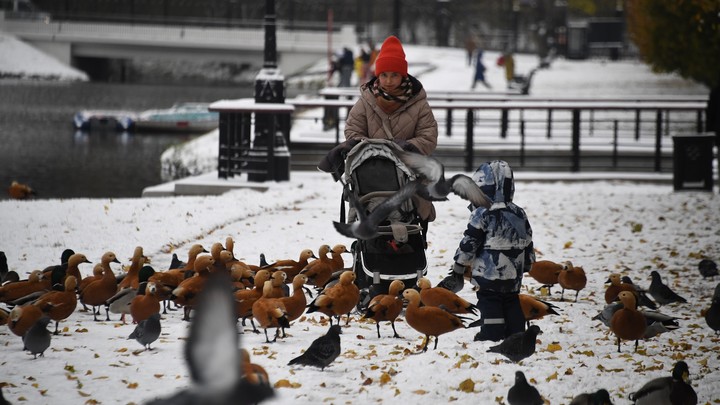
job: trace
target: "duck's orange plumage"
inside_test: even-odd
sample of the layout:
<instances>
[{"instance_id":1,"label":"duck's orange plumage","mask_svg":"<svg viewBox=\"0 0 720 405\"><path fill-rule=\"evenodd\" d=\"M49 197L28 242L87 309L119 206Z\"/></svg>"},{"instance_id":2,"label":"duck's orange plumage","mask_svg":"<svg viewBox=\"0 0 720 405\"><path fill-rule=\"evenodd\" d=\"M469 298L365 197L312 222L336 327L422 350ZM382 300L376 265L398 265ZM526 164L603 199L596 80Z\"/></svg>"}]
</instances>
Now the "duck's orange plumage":
<instances>
[{"instance_id":1,"label":"duck's orange plumage","mask_svg":"<svg viewBox=\"0 0 720 405\"><path fill-rule=\"evenodd\" d=\"M420 294L421 302L425 305L438 307L442 307L449 312L458 314L465 313L471 313L475 314L477 310L476 306L459 296L455 293L443 287L432 287L430 281L425 277L421 277L417 283L420 288Z\"/></svg>"},{"instance_id":2,"label":"duck's orange plumage","mask_svg":"<svg viewBox=\"0 0 720 405\"><path fill-rule=\"evenodd\" d=\"M523 313L528 326L530 321L540 319L547 315L559 315L556 311L556 306L550 303L526 294L518 294L518 296Z\"/></svg>"},{"instance_id":3,"label":"duck's orange plumage","mask_svg":"<svg viewBox=\"0 0 720 405\"><path fill-rule=\"evenodd\" d=\"M376 323L376 327L378 338L380 338L380 322L389 321L393 330L393 336L399 339L394 323L402 311L403 307L403 301L400 295L405 288L405 284L400 280L393 280L388 288L388 294L379 294L372 298L368 304L367 310L363 316L364 318L373 319Z\"/></svg>"},{"instance_id":4,"label":"duck's orange plumage","mask_svg":"<svg viewBox=\"0 0 720 405\"><path fill-rule=\"evenodd\" d=\"M149 258L144 255L142 246L137 246L134 250L130 265L125 276L118 285L118 288L121 289L129 287L135 289L137 289L139 285L139 271L145 263L149 263L150 262Z\"/></svg>"},{"instance_id":5,"label":"duck's orange plumage","mask_svg":"<svg viewBox=\"0 0 720 405\"><path fill-rule=\"evenodd\" d=\"M338 283L324 289L308 306L307 312L310 313L317 311L322 313L332 318L333 316L337 318L339 323L340 315L347 314L347 319L346 324L349 324L350 313L359 302L360 295L358 287L354 283L356 276L353 271L344 271L340 276Z\"/></svg>"},{"instance_id":6,"label":"duck's orange plumage","mask_svg":"<svg viewBox=\"0 0 720 405\"><path fill-rule=\"evenodd\" d=\"M8 317L7 324L11 332L16 335L21 337L44 315L41 309L34 305L30 304L28 304L21 306L15 306L10 312Z\"/></svg>"},{"instance_id":7,"label":"duck's orange plumage","mask_svg":"<svg viewBox=\"0 0 720 405\"><path fill-rule=\"evenodd\" d=\"M281 260L263 267L263 269L268 269L271 273L278 270L284 271L289 279L294 278L308 263L309 259L317 259L311 249L305 249L300 252L299 258L297 261L291 259Z\"/></svg>"},{"instance_id":8,"label":"duck's orange plumage","mask_svg":"<svg viewBox=\"0 0 720 405\"><path fill-rule=\"evenodd\" d=\"M307 281L307 277L303 274L299 274L292 280L292 292L291 296L280 298L286 308L288 321L291 322L299 318L305 311L307 304L307 299L303 290L303 287Z\"/></svg>"},{"instance_id":9,"label":"duck's orange plumage","mask_svg":"<svg viewBox=\"0 0 720 405\"><path fill-rule=\"evenodd\" d=\"M403 291L403 297L409 302L405 313L405 317L407 324L417 331L425 335L425 343L421 351L426 351L428 346L430 336L435 337L435 342L434 349L436 349L438 344L439 336L465 327L461 319L457 316L449 312L437 307L427 306L420 306L420 293L416 290L410 288Z\"/></svg>"},{"instance_id":10,"label":"duck's orange plumage","mask_svg":"<svg viewBox=\"0 0 720 405\"><path fill-rule=\"evenodd\" d=\"M252 306L252 313L253 317L258 323L260 328L264 329L267 343L271 342L268 337L267 332L267 328L277 328L273 342L277 339L281 328L289 327L289 322L287 318L287 311L281 299L271 297L274 288L272 280L268 280L264 283L263 290L263 295L254 302Z\"/></svg>"},{"instance_id":11,"label":"duck's orange plumage","mask_svg":"<svg viewBox=\"0 0 720 405\"><path fill-rule=\"evenodd\" d=\"M148 318L155 313L159 313L161 308L159 299L157 295L157 285L153 282L147 282L144 294L140 294L133 298L130 304L130 313L133 319L133 322L138 323Z\"/></svg>"},{"instance_id":12,"label":"duck's orange plumage","mask_svg":"<svg viewBox=\"0 0 720 405\"><path fill-rule=\"evenodd\" d=\"M558 263L547 260L541 260L533 263L532 264L528 275L545 286L551 287L558 283L559 272L568 266L564 263Z\"/></svg>"},{"instance_id":13,"label":"duck's orange plumage","mask_svg":"<svg viewBox=\"0 0 720 405\"><path fill-rule=\"evenodd\" d=\"M51 291L38 298L33 304L39 308L53 320L56 322L55 334L59 333L58 328L59 322L68 318L75 310L77 306L77 293L76 295L77 279L73 276L69 276L65 279L63 291Z\"/></svg>"},{"instance_id":14,"label":"duck's orange plumage","mask_svg":"<svg viewBox=\"0 0 720 405\"><path fill-rule=\"evenodd\" d=\"M623 291L628 291L634 294L637 301L637 290L634 285L627 283L622 283L622 276L617 273L612 273L606 282L611 284L606 288L604 297L607 304L611 303L618 300L619 293Z\"/></svg>"},{"instance_id":15,"label":"duck's orange plumage","mask_svg":"<svg viewBox=\"0 0 720 405\"><path fill-rule=\"evenodd\" d=\"M196 303L199 295L214 265L215 261L211 255L199 255L196 259L194 266L195 275L182 281L172 292L173 300L177 305L184 307L184 313L183 320L190 321L189 314L192 308Z\"/></svg>"},{"instance_id":16,"label":"duck's orange plumage","mask_svg":"<svg viewBox=\"0 0 720 405\"><path fill-rule=\"evenodd\" d=\"M252 306L256 300L262 296L264 284L270 279L270 272L266 270L259 270L255 275L254 282L256 283L252 289L242 290L235 291L234 296L236 303L236 313L238 317L243 320L243 326L246 318L252 317ZM254 332L257 329L253 321L251 320Z\"/></svg>"},{"instance_id":17,"label":"duck's orange plumage","mask_svg":"<svg viewBox=\"0 0 720 405\"><path fill-rule=\"evenodd\" d=\"M610 329L617 336L618 352L620 351L621 340L635 340L635 350L637 350L639 340L643 338L647 327L645 316L637 309L636 299L634 294L629 291L621 291L618 296L624 307L614 313L610 321Z\"/></svg>"},{"instance_id":18,"label":"duck's orange plumage","mask_svg":"<svg viewBox=\"0 0 720 405\"><path fill-rule=\"evenodd\" d=\"M561 297L561 302L564 298L564 291L567 289L576 291L575 303L576 302L580 291L586 287L587 283L587 277L583 268L571 265L561 271L558 277L558 282L562 288Z\"/></svg>"},{"instance_id":19,"label":"duck's orange plumage","mask_svg":"<svg viewBox=\"0 0 720 405\"><path fill-rule=\"evenodd\" d=\"M46 290L50 290L50 281L40 270L36 270L31 272L27 279L7 284L0 287L0 302L8 303L17 299L36 292Z\"/></svg>"},{"instance_id":20,"label":"duck's orange plumage","mask_svg":"<svg viewBox=\"0 0 720 405\"><path fill-rule=\"evenodd\" d=\"M100 279L88 284L80 295L80 302L86 305L96 307L105 304L107 300L114 296L118 289L118 284L114 273L110 267L103 269L103 277ZM109 311L106 305L106 321L109 321ZM93 310L94 319L97 320L95 308Z\"/></svg>"},{"instance_id":21,"label":"duck's orange plumage","mask_svg":"<svg viewBox=\"0 0 720 405\"><path fill-rule=\"evenodd\" d=\"M26 184L21 183L17 181L12 181L8 189L8 194L11 199L28 199L36 195L36 193L31 187Z\"/></svg>"}]
</instances>

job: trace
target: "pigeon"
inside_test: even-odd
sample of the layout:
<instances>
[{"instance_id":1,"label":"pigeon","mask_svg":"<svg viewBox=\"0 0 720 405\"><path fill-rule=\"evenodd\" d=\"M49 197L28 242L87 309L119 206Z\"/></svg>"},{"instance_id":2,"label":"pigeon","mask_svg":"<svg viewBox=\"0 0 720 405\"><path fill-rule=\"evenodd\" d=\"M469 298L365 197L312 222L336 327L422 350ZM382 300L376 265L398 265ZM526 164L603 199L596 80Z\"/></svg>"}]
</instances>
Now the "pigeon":
<instances>
[{"instance_id":1,"label":"pigeon","mask_svg":"<svg viewBox=\"0 0 720 405\"><path fill-rule=\"evenodd\" d=\"M181 261L176 253L172 254L171 262L167 270L184 268L187 264L186 262Z\"/></svg>"},{"instance_id":2,"label":"pigeon","mask_svg":"<svg viewBox=\"0 0 720 405\"><path fill-rule=\"evenodd\" d=\"M523 332L518 332L510 335L499 344L491 347L486 351L501 354L513 362L517 363L535 353L536 339L538 334L542 334L542 332L537 325L531 325L528 329Z\"/></svg>"},{"instance_id":3,"label":"pigeon","mask_svg":"<svg viewBox=\"0 0 720 405\"><path fill-rule=\"evenodd\" d=\"M715 289L710 308L705 312L705 319L709 327L715 331L716 335L720 335L720 284L719 282Z\"/></svg>"},{"instance_id":4,"label":"pigeon","mask_svg":"<svg viewBox=\"0 0 720 405\"><path fill-rule=\"evenodd\" d=\"M7 258L5 252L1 251L0 252L0 284L4 283L4 282L9 271L9 268L7 262Z\"/></svg>"},{"instance_id":5,"label":"pigeon","mask_svg":"<svg viewBox=\"0 0 720 405\"><path fill-rule=\"evenodd\" d=\"M674 367L671 376L656 378L646 383L637 391L630 394L629 398L635 405L676 404L697 404L698 399L695 391L691 385L686 382L689 376L689 369L687 363L683 361L678 361Z\"/></svg>"},{"instance_id":6,"label":"pigeon","mask_svg":"<svg viewBox=\"0 0 720 405\"><path fill-rule=\"evenodd\" d=\"M647 292L653 297L658 304L663 305L679 302L685 303L688 301L676 293L668 286L662 282L660 274L656 271L652 271L651 274L652 280Z\"/></svg>"},{"instance_id":7,"label":"pigeon","mask_svg":"<svg viewBox=\"0 0 720 405\"><path fill-rule=\"evenodd\" d=\"M23 337L23 342L27 351L34 355L34 359L36 359L38 355L44 358L44 351L47 350L50 345L51 339L51 334L47 327L51 320L51 318L47 316L43 316L29 329Z\"/></svg>"},{"instance_id":8,"label":"pigeon","mask_svg":"<svg viewBox=\"0 0 720 405\"><path fill-rule=\"evenodd\" d=\"M474 207L483 207L488 208L493 204L490 200L475 182L472 178L464 174L457 174L446 180L444 172L444 167L440 161L433 157L406 151L396 151L396 154L402 162L417 174L424 180L423 185L417 192L420 197L430 201L446 201L448 196L451 192L471 202Z\"/></svg>"},{"instance_id":9,"label":"pigeon","mask_svg":"<svg viewBox=\"0 0 720 405\"><path fill-rule=\"evenodd\" d=\"M522 371L516 371L515 376L515 383L508 391L507 400L510 405L544 405L544 400L536 388L528 383L527 379Z\"/></svg>"},{"instance_id":10,"label":"pigeon","mask_svg":"<svg viewBox=\"0 0 720 405\"><path fill-rule=\"evenodd\" d=\"M134 339L148 350L152 350L153 349L149 346L158 339L161 332L160 313L156 312L148 318L138 322L133 332L128 337L128 339Z\"/></svg>"},{"instance_id":11,"label":"pigeon","mask_svg":"<svg viewBox=\"0 0 720 405\"><path fill-rule=\"evenodd\" d=\"M339 355L341 351L340 340L340 335L342 331L340 326L336 324L331 326L326 334L314 340L306 351L299 356L289 361L288 365L298 364L319 367L321 371L335 360Z\"/></svg>"},{"instance_id":12,"label":"pigeon","mask_svg":"<svg viewBox=\"0 0 720 405\"><path fill-rule=\"evenodd\" d=\"M709 259L702 259L698 264L698 269L703 278L713 277L713 278L719 274L717 264L713 261Z\"/></svg>"},{"instance_id":13,"label":"pigeon","mask_svg":"<svg viewBox=\"0 0 720 405\"><path fill-rule=\"evenodd\" d=\"M609 392L605 389L600 389L592 393L583 393L576 396L572 400L569 405L613 405L612 401L611 401Z\"/></svg>"},{"instance_id":14,"label":"pigeon","mask_svg":"<svg viewBox=\"0 0 720 405\"><path fill-rule=\"evenodd\" d=\"M156 398L145 403L145 405L231 405L239 404L243 405L256 404L274 395L273 388L266 384L254 384L243 377L243 363L232 291L232 282L228 274L220 273L210 273L198 297L198 301L194 308L195 314L191 321L189 335L186 341L184 351L192 382L191 386L167 397Z\"/></svg>"},{"instance_id":15,"label":"pigeon","mask_svg":"<svg viewBox=\"0 0 720 405\"><path fill-rule=\"evenodd\" d=\"M357 213L359 220L348 224L333 221L334 226L339 233L350 238L361 239L372 239L378 236L378 226L384 220L404 202L415 194L420 187L420 183L417 179L404 185L395 193L386 200L381 203L368 215L363 207L352 192L348 193L350 203Z\"/></svg>"}]
</instances>

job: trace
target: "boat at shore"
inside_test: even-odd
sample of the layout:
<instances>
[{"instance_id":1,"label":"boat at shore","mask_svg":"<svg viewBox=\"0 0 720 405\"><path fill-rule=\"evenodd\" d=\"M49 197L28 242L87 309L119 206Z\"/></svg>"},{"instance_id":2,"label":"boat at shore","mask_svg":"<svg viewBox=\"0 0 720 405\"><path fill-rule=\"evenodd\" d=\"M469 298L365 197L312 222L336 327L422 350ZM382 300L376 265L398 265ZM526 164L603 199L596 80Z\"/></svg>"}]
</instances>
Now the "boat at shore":
<instances>
[{"instance_id":1,"label":"boat at shore","mask_svg":"<svg viewBox=\"0 0 720 405\"><path fill-rule=\"evenodd\" d=\"M172 107L163 109L153 109L137 112L118 110L84 110L76 113L73 119L75 128L82 131L101 130L114 130L122 132L132 131L137 132L167 132L190 133L200 133L212 131L218 127L219 114L208 110L209 103L186 102L184 103L176 103Z\"/></svg>"},{"instance_id":2,"label":"boat at shore","mask_svg":"<svg viewBox=\"0 0 720 405\"><path fill-rule=\"evenodd\" d=\"M209 103L178 103L167 109L154 109L144 111L138 114L134 122L134 130L137 132L153 131L158 132L162 131L191 133L208 132L218 127L219 114L208 110Z\"/></svg>"}]
</instances>

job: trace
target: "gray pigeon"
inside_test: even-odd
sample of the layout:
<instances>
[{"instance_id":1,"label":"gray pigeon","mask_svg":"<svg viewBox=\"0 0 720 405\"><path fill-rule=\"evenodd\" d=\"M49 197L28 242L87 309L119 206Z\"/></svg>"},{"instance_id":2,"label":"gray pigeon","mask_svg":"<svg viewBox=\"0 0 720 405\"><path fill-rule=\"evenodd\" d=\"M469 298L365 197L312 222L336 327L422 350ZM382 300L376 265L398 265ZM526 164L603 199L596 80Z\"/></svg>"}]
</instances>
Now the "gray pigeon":
<instances>
[{"instance_id":1,"label":"gray pigeon","mask_svg":"<svg viewBox=\"0 0 720 405\"><path fill-rule=\"evenodd\" d=\"M537 325L531 325L528 329L523 332L518 332L511 335L502 341L500 344L491 347L486 351L501 354L513 362L516 363L534 354L536 345L536 339L538 334L542 334L542 332Z\"/></svg>"},{"instance_id":2,"label":"gray pigeon","mask_svg":"<svg viewBox=\"0 0 720 405\"><path fill-rule=\"evenodd\" d=\"M257 404L274 395L273 387L265 383L252 383L242 378L240 340L237 328L237 321L231 279L227 274L212 272L198 298L199 302L195 307L195 315L192 319L189 335L185 345L185 355L192 383L190 387L168 397L155 398L144 405L242 405Z\"/></svg>"},{"instance_id":3,"label":"gray pigeon","mask_svg":"<svg viewBox=\"0 0 720 405\"><path fill-rule=\"evenodd\" d=\"M340 338L342 331L340 326L336 324L331 326L326 334L314 340L306 351L299 356L289 361L288 365L298 364L318 367L322 370L334 361L339 355L341 351Z\"/></svg>"},{"instance_id":4,"label":"gray pigeon","mask_svg":"<svg viewBox=\"0 0 720 405\"><path fill-rule=\"evenodd\" d=\"M132 333L128 337L128 339L134 339L148 350L152 350L153 349L149 346L159 338L161 331L160 312L153 314L148 318L139 322Z\"/></svg>"},{"instance_id":5,"label":"gray pigeon","mask_svg":"<svg viewBox=\"0 0 720 405\"><path fill-rule=\"evenodd\" d=\"M528 383L524 374L522 371L516 371L515 376L515 383L508 391L507 400L510 405L540 405L544 404L544 400L536 388Z\"/></svg>"},{"instance_id":6,"label":"gray pigeon","mask_svg":"<svg viewBox=\"0 0 720 405\"><path fill-rule=\"evenodd\" d=\"M23 337L23 342L27 351L34 355L34 359L36 359L38 355L44 357L44 351L47 350L50 345L51 339L51 332L46 328L51 321L51 317L43 316L27 331Z\"/></svg>"},{"instance_id":7,"label":"gray pigeon","mask_svg":"<svg viewBox=\"0 0 720 405\"><path fill-rule=\"evenodd\" d=\"M492 205L491 201L481 190L472 178L464 174L457 174L446 180L444 172L444 167L441 162L433 157L411 152L403 151L395 151L396 154L404 164L412 170L424 180L423 185L418 191L418 195L423 198L430 201L446 201L448 196L451 192L469 201L476 207L482 206L488 208Z\"/></svg>"},{"instance_id":8,"label":"gray pigeon","mask_svg":"<svg viewBox=\"0 0 720 405\"><path fill-rule=\"evenodd\" d=\"M348 193L348 197L351 205L356 211L358 216L358 220L348 224L333 221L334 226L339 233L347 237L365 240L375 238L378 234L378 227L382 221L386 219L391 213L399 208L401 204L410 198L416 193L420 186L420 182L417 179L402 186L398 191L374 208L374 210L368 215L365 209L352 192Z\"/></svg>"},{"instance_id":9,"label":"gray pigeon","mask_svg":"<svg viewBox=\"0 0 720 405\"><path fill-rule=\"evenodd\" d=\"M600 389L592 393L586 393L580 394L573 398L569 405L613 405L612 401L611 401L609 392L605 389Z\"/></svg>"},{"instance_id":10,"label":"gray pigeon","mask_svg":"<svg viewBox=\"0 0 720 405\"><path fill-rule=\"evenodd\" d=\"M683 361L678 361L674 367L671 376L656 378L648 382L637 391L630 394L629 398L636 405L678 404L697 404L698 399L695 391L691 385L686 382L689 376L689 369L687 364Z\"/></svg>"},{"instance_id":11,"label":"gray pigeon","mask_svg":"<svg viewBox=\"0 0 720 405\"><path fill-rule=\"evenodd\" d=\"M719 282L715 289L710 308L706 311L705 315L705 319L709 327L715 331L716 335L720 335L720 284Z\"/></svg>"},{"instance_id":12,"label":"gray pigeon","mask_svg":"<svg viewBox=\"0 0 720 405\"><path fill-rule=\"evenodd\" d=\"M685 303L688 301L676 293L668 286L663 283L660 274L656 271L652 271L651 274L652 280L647 292L653 297L658 304L663 305L679 302Z\"/></svg>"},{"instance_id":13,"label":"gray pigeon","mask_svg":"<svg viewBox=\"0 0 720 405\"><path fill-rule=\"evenodd\" d=\"M713 278L719 274L717 264L713 261L709 259L702 259L698 264L698 269L703 278L713 277Z\"/></svg>"},{"instance_id":14,"label":"gray pigeon","mask_svg":"<svg viewBox=\"0 0 720 405\"><path fill-rule=\"evenodd\" d=\"M637 285L633 283L629 276L623 276L621 279L622 283L626 283L631 285L635 288L636 294L636 301L638 306L643 306L655 310L659 307L646 295L646 290Z\"/></svg>"}]
</instances>

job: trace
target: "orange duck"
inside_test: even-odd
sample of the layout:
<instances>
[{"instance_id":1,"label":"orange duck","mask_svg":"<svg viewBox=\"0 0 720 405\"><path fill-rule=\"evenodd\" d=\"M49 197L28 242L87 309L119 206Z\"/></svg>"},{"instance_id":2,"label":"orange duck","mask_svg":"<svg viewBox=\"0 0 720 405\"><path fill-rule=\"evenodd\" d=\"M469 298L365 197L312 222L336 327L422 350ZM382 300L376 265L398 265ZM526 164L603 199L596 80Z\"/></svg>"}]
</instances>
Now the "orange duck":
<instances>
[{"instance_id":1,"label":"orange duck","mask_svg":"<svg viewBox=\"0 0 720 405\"><path fill-rule=\"evenodd\" d=\"M189 314L196 302L199 294L201 292L206 280L213 268L215 261L211 255L201 255L196 258L194 265L195 275L182 281L172 292L172 299L176 305L183 306L184 313L183 320L188 321L190 320Z\"/></svg>"},{"instance_id":2,"label":"orange duck","mask_svg":"<svg viewBox=\"0 0 720 405\"><path fill-rule=\"evenodd\" d=\"M315 280L316 274L324 272L332 268L332 259L329 255L331 251L331 247L325 243L318 248L318 259L308 263L300 272L308 277L308 284L315 285L319 288L323 287L315 284Z\"/></svg>"},{"instance_id":3,"label":"orange duck","mask_svg":"<svg viewBox=\"0 0 720 405\"><path fill-rule=\"evenodd\" d=\"M288 296L286 289L287 287L285 283L287 279L287 276L285 272L279 270L272 273L270 279L272 287L270 292L268 294L268 298L279 298Z\"/></svg>"},{"instance_id":4,"label":"orange duck","mask_svg":"<svg viewBox=\"0 0 720 405\"><path fill-rule=\"evenodd\" d=\"M245 348L240 348L241 370L241 378L249 383L249 384L257 386L271 386L269 376L266 370L261 366L251 362L249 351Z\"/></svg>"},{"instance_id":5,"label":"orange duck","mask_svg":"<svg viewBox=\"0 0 720 405\"><path fill-rule=\"evenodd\" d=\"M647 325L645 317L637 308L635 295L629 291L621 291L618 296L624 307L614 313L610 321L610 330L617 336L618 352L620 351L621 340L635 340L635 352L637 349L639 340L644 337Z\"/></svg>"},{"instance_id":6,"label":"orange duck","mask_svg":"<svg viewBox=\"0 0 720 405\"><path fill-rule=\"evenodd\" d=\"M238 318L242 319L242 324L244 327L246 318L251 318L251 322L254 332L259 333L252 318L252 307L255 301L261 297L263 293L263 288L266 281L270 280L270 272L267 270L260 270L255 274L254 281L254 286L252 289L240 290L234 292L234 296L236 303L236 313Z\"/></svg>"},{"instance_id":7,"label":"orange duck","mask_svg":"<svg viewBox=\"0 0 720 405\"><path fill-rule=\"evenodd\" d=\"M254 285L254 273L247 264L238 261L238 262L233 263L230 269L230 274L234 284L234 288L241 289L252 288Z\"/></svg>"},{"instance_id":8,"label":"orange duck","mask_svg":"<svg viewBox=\"0 0 720 405\"><path fill-rule=\"evenodd\" d=\"M0 302L8 303L30 294L45 290L50 290L51 286L49 277L46 278L40 270L35 270L30 273L27 279L6 284L0 287Z\"/></svg>"},{"instance_id":9,"label":"orange duck","mask_svg":"<svg viewBox=\"0 0 720 405\"><path fill-rule=\"evenodd\" d=\"M41 318L45 316L40 308L31 304L20 306L15 306L10 312L8 316L7 324L11 332L16 335L21 337Z\"/></svg>"},{"instance_id":10,"label":"orange duck","mask_svg":"<svg viewBox=\"0 0 720 405\"><path fill-rule=\"evenodd\" d=\"M638 293L636 288L634 284L622 282L622 276L618 273L612 273L606 282L611 284L606 288L604 297L607 305L613 302L618 300L619 293L623 291L628 291L632 293L636 296L636 301Z\"/></svg>"},{"instance_id":11,"label":"orange duck","mask_svg":"<svg viewBox=\"0 0 720 405\"><path fill-rule=\"evenodd\" d=\"M367 309L362 318L372 319L376 322L376 326L378 338L380 338L380 322L389 321L393 330L393 337L400 338L395 328L394 323L397 318L402 311L403 307L403 301L400 295L405 288L405 284L400 280L393 280L389 285L387 294L379 294L373 297L368 304Z\"/></svg>"},{"instance_id":12,"label":"orange duck","mask_svg":"<svg viewBox=\"0 0 720 405\"><path fill-rule=\"evenodd\" d=\"M64 279L69 275L74 276L79 284L83 278L83 277L79 269L79 265L85 263L91 263L83 253L75 253L67 254L73 250L66 249L63 253L61 260L66 257L68 257L66 261L60 265L56 266L50 266L43 270L43 273L47 279L51 280L51 285L57 284L64 285Z\"/></svg>"},{"instance_id":13,"label":"orange duck","mask_svg":"<svg viewBox=\"0 0 720 405\"><path fill-rule=\"evenodd\" d=\"M580 291L586 287L587 283L587 278L583 268L570 265L561 271L558 277L558 282L562 288L560 301L564 301L564 291L567 289L576 291L575 303L576 302Z\"/></svg>"},{"instance_id":14,"label":"orange duck","mask_svg":"<svg viewBox=\"0 0 720 405\"><path fill-rule=\"evenodd\" d=\"M289 296L280 298L286 309L287 313L286 315L289 322L291 322L299 318L305 311L307 304L307 300L303 288L308 279L305 274L297 274L292 281L292 294ZM282 337L285 337L284 332Z\"/></svg>"},{"instance_id":15,"label":"orange duck","mask_svg":"<svg viewBox=\"0 0 720 405\"><path fill-rule=\"evenodd\" d=\"M260 328L264 329L267 343L275 342L280 333L280 328L286 328L290 326L288 321L286 308L280 299L271 297L274 289L273 280L268 280L264 282L263 291L263 295L254 302L252 306L252 316L258 323ZM267 332L267 328L277 328L274 339L270 342Z\"/></svg>"},{"instance_id":16,"label":"orange duck","mask_svg":"<svg viewBox=\"0 0 720 405\"><path fill-rule=\"evenodd\" d=\"M288 279L292 279L304 269L308 264L309 259L317 259L311 249L305 249L300 252L299 259L296 261L291 259L281 260L263 267L261 268L266 269L272 273L273 272L280 270L285 272Z\"/></svg>"},{"instance_id":17,"label":"orange duck","mask_svg":"<svg viewBox=\"0 0 720 405\"><path fill-rule=\"evenodd\" d=\"M103 277L87 285L81 294L79 294L81 304L92 306L94 320L97 321L96 317L99 312L98 306L104 305L106 310L106 321L110 321L109 314L109 309L106 303L107 300L114 296L118 289L118 284L114 273L110 267L103 269Z\"/></svg>"},{"instance_id":18,"label":"orange duck","mask_svg":"<svg viewBox=\"0 0 720 405\"><path fill-rule=\"evenodd\" d=\"M435 337L435 342L434 349L436 349L438 344L439 336L465 327L461 318L447 311L438 307L428 306L420 306L420 294L416 289L408 288L403 291L403 298L409 302L405 313L405 317L407 324L417 331L425 335L425 342L422 349L423 352L427 351L430 336Z\"/></svg>"},{"instance_id":19,"label":"orange duck","mask_svg":"<svg viewBox=\"0 0 720 405\"><path fill-rule=\"evenodd\" d=\"M359 301L360 295L358 287L354 283L356 276L353 271L344 271L340 276L338 283L324 289L308 306L307 313L311 313L317 311L327 315L330 319L330 323L332 326L332 317L336 316L339 325L340 318L343 314L347 314L346 326L349 324L350 316L350 312L355 308Z\"/></svg>"},{"instance_id":20,"label":"orange duck","mask_svg":"<svg viewBox=\"0 0 720 405\"><path fill-rule=\"evenodd\" d=\"M345 245L339 244L330 249L331 257L328 259L323 259L322 251L320 251L321 254L320 259L309 263L303 271L308 277L308 282L320 289L324 288L331 279L334 272L338 271L344 268L344 261L341 255L348 252ZM327 245L322 245L326 248L330 247Z\"/></svg>"},{"instance_id":21,"label":"orange duck","mask_svg":"<svg viewBox=\"0 0 720 405\"><path fill-rule=\"evenodd\" d=\"M83 278L79 283L77 289L78 294L83 291L85 287L94 281L101 279L104 273L104 269L102 263L97 263L93 268L92 275L87 276Z\"/></svg>"},{"instance_id":22,"label":"orange duck","mask_svg":"<svg viewBox=\"0 0 720 405\"><path fill-rule=\"evenodd\" d=\"M144 256L143 249L141 246L137 246L134 250L130 265L127 272L117 286L120 289L126 288L131 287L129 288L137 289L139 285L139 272L143 265L150 262L148 257Z\"/></svg>"},{"instance_id":23,"label":"orange duck","mask_svg":"<svg viewBox=\"0 0 720 405\"><path fill-rule=\"evenodd\" d=\"M417 284L420 289L420 294L421 302L425 305L438 307L442 307L448 312L456 314L462 314L469 313L476 314L477 307L448 289L441 287L432 287L430 281L426 277L422 277L418 280Z\"/></svg>"},{"instance_id":24,"label":"orange duck","mask_svg":"<svg viewBox=\"0 0 720 405\"><path fill-rule=\"evenodd\" d=\"M530 321L540 319L547 315L560 315L557 311L558 307L550 303L526 294L518 294L519 301L528 327L530 326Z\"/></svg>"},{"instance_id":25,"label":"orange duck","mask_svg":"<svg viewBox=\"0 0 720 405\"><path fill-rule=\"evenodd\" d=\"M160 301L157 295L157 285L153 282L147 282L144 287L141 286L137 295L130 301L130 312L134 323L138 323L148 318L152 315L160 312Z\"/></svg>"},{"instance_id":26,"label":"orange duck","mask_svg":"<svg viewBox=\"0 0 720 405\"><path fill-rule=\"evenodd\" d=\"M59 335L59 322L68 318L75 310L77 306L77 296L76 292L77 284L77 279L73 276L69 276L65 278L64 291L51 291L38 298L33 304L39 308L53 320L55 321L55 335Z\"/></svg>"},{"instance_id":27,"label":"orange duck","mask_svg":"<svg viewBox=\"0 0 720 405\"><path fill-rule=\"evenodd\" d=\"M36 192L29 186L25 184L21 183L17 181L12 181L8 189L8 194L11 199L15 199L22 200L31 198L35 196Z\"/></svg>"},{"instance_id":28,"label":"orange duck","mask_svg":"<svg viewBox=\"0 0 720 405\"><path fill-rule=\"evenodd\" d=\"M548 292L551 288L551 287L558 283L558 278L561 271L569 266L565 263L562 264L547 260L541 260L533 263L532 264L528 275L540 283L545 287L548 287Z\"/></svg>"}]
</instances>

